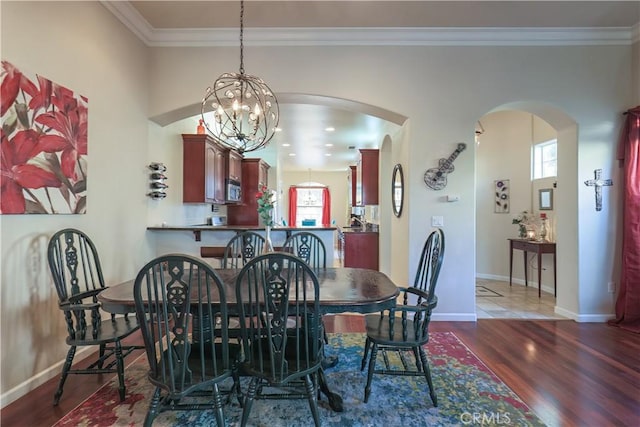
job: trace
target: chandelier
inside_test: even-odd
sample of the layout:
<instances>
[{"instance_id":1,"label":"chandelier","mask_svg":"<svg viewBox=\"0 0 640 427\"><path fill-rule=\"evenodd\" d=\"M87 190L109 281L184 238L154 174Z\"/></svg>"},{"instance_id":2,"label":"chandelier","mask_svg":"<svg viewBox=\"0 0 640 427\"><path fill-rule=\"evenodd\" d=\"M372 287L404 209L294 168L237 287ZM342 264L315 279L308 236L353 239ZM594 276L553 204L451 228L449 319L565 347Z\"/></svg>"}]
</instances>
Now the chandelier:
<instances>
[{"instance_id":1,"label":"chandelier","mask_svg":"<svg viewBox=\"0 0 640 427\"><path fill-rule=\"evenodd\" d=\"M261 78L247 74L244 72L243 37L244 0L241 0L240 23L240 62L239 73L224 73L215 81L212 87L208 87L202 102L201 115L208 133L220 143L241 153L253 151L264 147L274 136L279 119L279 109L276 97L268 86ZM205 112L213 110L213 120L210 124L205 118Z\"/></svg>"}]
</instances>

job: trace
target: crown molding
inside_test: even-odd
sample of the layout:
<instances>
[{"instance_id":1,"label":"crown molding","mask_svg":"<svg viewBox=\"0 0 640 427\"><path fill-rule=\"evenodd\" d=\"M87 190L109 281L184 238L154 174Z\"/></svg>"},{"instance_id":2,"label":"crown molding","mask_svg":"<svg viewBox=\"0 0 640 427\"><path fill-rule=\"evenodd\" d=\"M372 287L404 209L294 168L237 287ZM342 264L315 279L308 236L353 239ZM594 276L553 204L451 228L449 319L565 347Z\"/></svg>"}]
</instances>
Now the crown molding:
<instances>
[{"instance_id":1,"label":"crown molding","mask_svg":"<svg viewBox=\"0 0 640 427\"><path fill-rule=\"evenodd\" d=\"M244 43L248 46L556 46L579 45L629 45L640 40L640 23L628 28L451 28L389 28L385 27L369 28L245 28ZM151 47L192 47L235 46L239 45L237 28L196 29L155 29L127 2L100 1L112 13L144 43Z\"/></svg>"}]
</instances>

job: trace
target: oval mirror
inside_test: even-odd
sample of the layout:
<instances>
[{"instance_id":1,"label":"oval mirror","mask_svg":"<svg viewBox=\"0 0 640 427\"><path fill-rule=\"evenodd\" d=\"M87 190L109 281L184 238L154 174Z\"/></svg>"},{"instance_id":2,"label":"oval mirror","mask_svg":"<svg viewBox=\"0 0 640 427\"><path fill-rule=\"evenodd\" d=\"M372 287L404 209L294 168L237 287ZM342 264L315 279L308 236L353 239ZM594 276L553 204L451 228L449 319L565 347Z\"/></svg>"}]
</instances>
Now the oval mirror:
<instances>
[{"instance_id":1,"label":"oval mirror","mask_svg":"<svg viewBox=\"0 0 640 427\"><path fill-rule=\"evenodd\" d=\"M402 212L404 195L404 191L403 187L404 181L402 168L401 164L396 164L393 170L392 179L392 204L394 215L399 218Z\"/></svg>"}]
</instances>

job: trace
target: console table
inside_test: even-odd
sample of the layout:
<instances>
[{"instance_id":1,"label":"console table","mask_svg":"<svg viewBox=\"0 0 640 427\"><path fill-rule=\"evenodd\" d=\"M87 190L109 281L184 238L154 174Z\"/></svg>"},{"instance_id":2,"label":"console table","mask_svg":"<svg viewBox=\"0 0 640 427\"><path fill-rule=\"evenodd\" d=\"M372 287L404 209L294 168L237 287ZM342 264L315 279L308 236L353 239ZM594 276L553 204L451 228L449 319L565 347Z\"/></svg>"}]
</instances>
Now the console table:
<instances>
[{"instance_id":1,"label":"console table","mask_svg":"<svg viewBox=\"0 0 640 427\"><path fill-rule=\"evenodd\" d=\"M513 257L513 250L518 249L523 251L524 261L524 268L525 286L528 286L527 252L533 252L537 253L538 269L538 296L541 297L541 288L542 254L553 254L553 260L554 290L554 296L556 296L556 244L552 242L544 242L522 239L508 239L510 242L510 272L509 279L510 287L512 284Z\"/></svg>"}]
</instances>

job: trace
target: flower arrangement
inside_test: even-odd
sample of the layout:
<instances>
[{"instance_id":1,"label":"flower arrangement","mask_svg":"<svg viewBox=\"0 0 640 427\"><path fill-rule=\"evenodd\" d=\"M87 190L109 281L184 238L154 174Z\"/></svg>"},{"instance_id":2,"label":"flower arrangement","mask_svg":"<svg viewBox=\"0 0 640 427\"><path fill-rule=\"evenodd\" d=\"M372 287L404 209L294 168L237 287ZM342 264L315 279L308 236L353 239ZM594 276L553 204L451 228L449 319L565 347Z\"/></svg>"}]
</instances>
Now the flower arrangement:
<instances>
[{"instance_id":1,"label":"flower arrangement","mask_svg":"<svg viewBox=\"0 0 640 427\"><path fill-rule=\"evenodd\" d=\"M275 194L273 190L268 189L266 186L262 186L256 194L257 206L257 210L263 224L267 227L271 227L274 225L272 213L274 205L275 198Z\"/></svg>"},{"instance_id":2,"label":"flower arrangement","mask_svg":"<svg viewBox=\"0 0 640 427\"><path fill-rule=\"evenodd\" d=\"M519 228L519 238L527 238L527 228L533 226L535 221L534 215L525 210L519 214L512 220L512 224L517 224Z\"/></svg>"}]
</instances>

